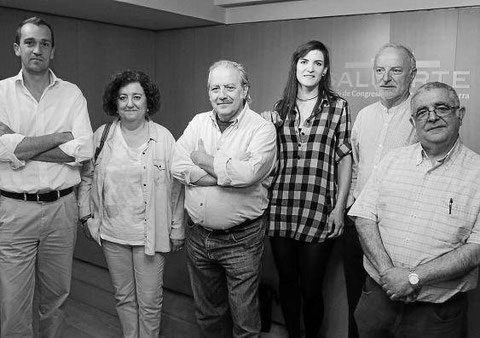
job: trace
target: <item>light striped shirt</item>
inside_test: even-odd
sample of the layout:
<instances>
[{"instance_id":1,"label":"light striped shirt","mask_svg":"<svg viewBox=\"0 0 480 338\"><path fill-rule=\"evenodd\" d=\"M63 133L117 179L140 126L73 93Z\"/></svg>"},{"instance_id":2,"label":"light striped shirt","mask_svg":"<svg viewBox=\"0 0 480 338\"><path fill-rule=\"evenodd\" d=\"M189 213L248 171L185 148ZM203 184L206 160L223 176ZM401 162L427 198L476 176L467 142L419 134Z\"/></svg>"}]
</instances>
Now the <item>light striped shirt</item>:
<instances>
[{"instance_id":1,"label":"light striped shirt","mask_svg":"<svg viewBox=\"0 0 480 338\"><path fill-rule=\"evenodd\" d=\"M392 151L381 162L378 169L374 171L356 202L350 210L349 215L369 219L377 222L381 238L387 252L395 266L410 268L426 263L467 243L480 243L480 156L466 147L459 140L443 160L432 165L419 143ZM476 287L478 271L474 269L460 278L431 285L423 285L417 300L437 303L444 302L458 292L472 289ZM379 282L378 273L372 264L364 257L365 268L371 277Z\"/></svg>"},{"instance_id":2,"label":"light striped shirt","mask_svg":"<svg viewBox=\"0 0 480 338\"><path fill-rule=\"evenodd\" d=\"M354 201L359 196L371 173L378 165L383 157L391 150L399 147L406 146L417 142L416 133L410 121L410 106L411 96L403 102L396 106L389 109L382 105L380 101L363 108L358 114L353 125L351 139L353 160L352 175L352 183L350 187L350 193L347 205L351 205Z\"/></svg>"}]
</instances>

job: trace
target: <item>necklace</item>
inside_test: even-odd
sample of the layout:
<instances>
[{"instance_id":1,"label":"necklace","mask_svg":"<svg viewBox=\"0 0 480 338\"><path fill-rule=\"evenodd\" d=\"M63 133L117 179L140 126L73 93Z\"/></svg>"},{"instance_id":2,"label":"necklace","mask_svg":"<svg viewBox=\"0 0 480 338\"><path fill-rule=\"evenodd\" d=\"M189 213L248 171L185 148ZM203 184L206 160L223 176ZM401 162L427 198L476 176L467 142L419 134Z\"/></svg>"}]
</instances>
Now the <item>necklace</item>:
<instances>
[{"instance_id":1,"label":"necklace","mask_svg":"<svg viewBox=\"0 0 480 338\"><path fill-rule=\"evenodd\" d=\"M314 99L318 97L318 94L313 97L306 99L302 99L297 96L296 99L303 102L309 101Z\"/></svg>"}]
</instances>

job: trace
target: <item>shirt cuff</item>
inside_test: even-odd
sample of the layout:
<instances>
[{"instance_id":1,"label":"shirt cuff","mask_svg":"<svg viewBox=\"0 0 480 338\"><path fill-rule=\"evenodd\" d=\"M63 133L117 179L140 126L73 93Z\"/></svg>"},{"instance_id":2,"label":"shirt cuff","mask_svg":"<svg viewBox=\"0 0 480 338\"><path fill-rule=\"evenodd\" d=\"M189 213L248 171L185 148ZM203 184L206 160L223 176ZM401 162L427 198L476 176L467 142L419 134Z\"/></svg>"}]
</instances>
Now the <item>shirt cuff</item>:
<instances>
[{"instance_id":1,"label":"shirt cuff","mask_svg":"<svg viewBox=\"0 0 480 338\"><path fill-rule=\"evenodd\" d=\"M195 185L197 181L201 179L203 177L208 175L208 173L204 170L199 167L194 166L196 167L192 167L189 171L186 171L183 173L183 177L185 184L190 185Z\"/></svg>"},{"instance_id":2,"label":"shirt cuff","mask_svg":"<svg viewBox=\"0 0 480 338\"><path fill-rule=\"evenodd\" d=\"M88 135L59 145L59 148L67 155L75 158L75 162L79 163L92 158L93 152L93 144L91 139Z\"/></svg>"},{"instance_id":3,"label":"shirt cuff","mask_svg":"<svg viewBox=\"0 0 480 338\"><path fill-rule=\"evenodd\" d=\"M19 143L26 137L20 134L4 134L0 139L1 144L2 142L4 154L0 155L0 157L5 159L9 161L13 169L17 169L25 166L25 161L20 160L15 156L14 152Z\"/></svg>"}]
</instances>

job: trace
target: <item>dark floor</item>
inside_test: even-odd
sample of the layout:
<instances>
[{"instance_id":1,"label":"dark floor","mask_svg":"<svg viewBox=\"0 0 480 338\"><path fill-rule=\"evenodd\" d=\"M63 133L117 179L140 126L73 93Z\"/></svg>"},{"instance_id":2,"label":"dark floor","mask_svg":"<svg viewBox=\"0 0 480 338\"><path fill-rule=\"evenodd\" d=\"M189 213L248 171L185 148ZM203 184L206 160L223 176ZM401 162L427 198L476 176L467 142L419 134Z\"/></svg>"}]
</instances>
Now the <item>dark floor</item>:
<instances>
[{"instance_id":1,"label":"dark floor","mask_svg":"<svg viewBox=\"0 0 480 338\"><path fill-rule=\"evenodd\" d=\"M97 268L75 260L71 294L66 304L66 326L63 336L67 338L113 338L121 337L120 325L114 309L113 295L111 293L111 286L108 279L108 274ZM192 297L178 293L165 290L161 332L160 337L165 338L195 338L199 336L194 317L194 305ZM273 323L269 333L262 333L263 338L283 338L287 336L284 326ZM95 285L106 285L100 288Z\"/></svg>"}]
</instances>

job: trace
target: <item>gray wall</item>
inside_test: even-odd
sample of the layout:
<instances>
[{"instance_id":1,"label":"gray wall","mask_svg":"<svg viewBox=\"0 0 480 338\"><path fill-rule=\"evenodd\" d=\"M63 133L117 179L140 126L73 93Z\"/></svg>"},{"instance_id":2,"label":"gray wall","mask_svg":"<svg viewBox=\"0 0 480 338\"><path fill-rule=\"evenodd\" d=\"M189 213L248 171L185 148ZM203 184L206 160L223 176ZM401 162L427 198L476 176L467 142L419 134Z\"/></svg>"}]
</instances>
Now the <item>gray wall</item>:
<instances>
[{"instance_id":1,"label":"gray wall","mask_svg":"<svg viewBox=\"0 0 480 338\"><path fill-rule=\"evenodd\" d=\"M57 50L53 68L58 76L75 83L81 88L88 101L92 123L95 128L109 119L101 110L101 96L105 85L112 73L128 68L143 70L155 78L161 90L163 106L154 119L171 130L175 137L179 137L190 119L198 112L210 109L206 89L207 68L213 62L221 58L233 59L244 64L249 72L252 85L253 108L259 111L270 109L280 96L287 74L290 55L299 44L311 39L320 39L330 48L333 63L332 70L335 87L349 102L354 116L364 106L375 101L371 75L371 61L379 46L389 41L400 42L412 47L417 58L419 71L415 87L428 80L441 80L454 85L462 96L461 100L468 110L462 132L463 141L475 151L480 152L480 135L475 131L480 124L479 99L474 94L480 91L480 69L477 65L480 43L475 37L480 35L480 8L469 8L344 17L245 24L156 32L47 15L43 15L55 28ZM325 336L346 337L346 299L338 245L331 260L324 288L326 299L326 316L323 329ZM0 79L18 73L19 64L13 53L14 30L20 21L36 13L0 8L0 61ZM165 286L190 295L184 252L169 255L165 281ZM76 257L105 267L103 255L97 246L87 241L79 233ZM475 323L475 315L480 309L480 296L474 291L470 298L470 337L480 331L480 323ZM277 278L268 244L263 277L265 282L275 285ZM282 319L277 305L273 314L276 320Z\"/></svg>"}]
</instances>

